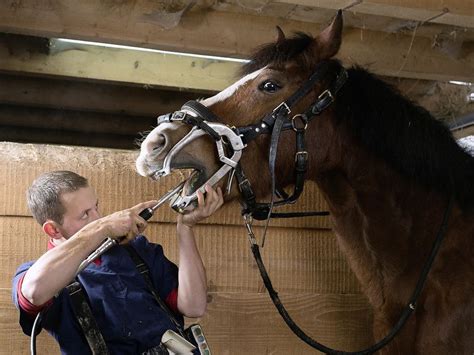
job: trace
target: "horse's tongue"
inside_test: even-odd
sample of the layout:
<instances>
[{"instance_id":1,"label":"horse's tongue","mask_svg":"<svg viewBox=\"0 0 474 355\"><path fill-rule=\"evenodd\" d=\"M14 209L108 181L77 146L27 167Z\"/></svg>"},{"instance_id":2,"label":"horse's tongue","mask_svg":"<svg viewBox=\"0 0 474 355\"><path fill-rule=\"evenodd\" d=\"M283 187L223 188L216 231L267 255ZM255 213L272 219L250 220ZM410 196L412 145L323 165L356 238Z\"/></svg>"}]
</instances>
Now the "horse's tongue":
<instances>
[{"instance_id":1,"label":"horse's tongue","mask_svg":"<svg viewBox=\"0 0 474 355\"><path fill-rule=\"evenodd\" d=\"M193 181L198 173L197 169L196 171L195 169L189 176L186 180L182 190L181 192L181 196L185 196L190 194L193 187L192 185Z\"/></svg>"}]
</instances>

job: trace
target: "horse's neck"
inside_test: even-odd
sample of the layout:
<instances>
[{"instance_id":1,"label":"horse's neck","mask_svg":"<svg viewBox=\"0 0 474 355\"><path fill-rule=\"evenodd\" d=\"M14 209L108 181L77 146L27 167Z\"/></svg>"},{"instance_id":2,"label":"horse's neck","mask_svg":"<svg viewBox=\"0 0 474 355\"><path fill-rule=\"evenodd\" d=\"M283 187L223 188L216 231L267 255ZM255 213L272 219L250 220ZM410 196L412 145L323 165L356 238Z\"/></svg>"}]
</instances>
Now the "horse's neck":
<instances>
[{"instance_id":1,"label":"horse's neck","mask_svg":"<svg viewBox=\"0 0 474 355\"><path fill-rule=\"evenodd\" d=\"M381 307L389 301L393 303L404 302L408 299L417 279L422 262L426 258L439 225L444 206L441 197L415 186L404 180L382 162L373 159L350 167L346 166L321 175L317 181L330 207L334 224L334 229L341 247L373 305ZM353 157L347 156L347 162L359 161Z\"/></svg>"}]
</instances>

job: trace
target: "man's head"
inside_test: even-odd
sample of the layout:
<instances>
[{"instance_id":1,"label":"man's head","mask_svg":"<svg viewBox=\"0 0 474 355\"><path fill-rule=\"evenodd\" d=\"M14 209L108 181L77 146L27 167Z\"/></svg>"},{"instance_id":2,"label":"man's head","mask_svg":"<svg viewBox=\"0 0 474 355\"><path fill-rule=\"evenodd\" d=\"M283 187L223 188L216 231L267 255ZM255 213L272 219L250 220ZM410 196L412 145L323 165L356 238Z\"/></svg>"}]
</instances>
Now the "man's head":
<instances>
[{"instance_id":1,"label":"man's head","mask_svg":"<svg viewBox=\"0 0 474 355\"><path fill-rule=\"evenodd\" d=\"M38 177L32 184L27 192L27 199L29 208L33 216L43 228L46 234L55 239L68 238L88 223L100 217L97 208L97 198L94 191L89 185L87 179L73 172L67 171L52 171L44 174Z\"/></svg>"}]
</instances>

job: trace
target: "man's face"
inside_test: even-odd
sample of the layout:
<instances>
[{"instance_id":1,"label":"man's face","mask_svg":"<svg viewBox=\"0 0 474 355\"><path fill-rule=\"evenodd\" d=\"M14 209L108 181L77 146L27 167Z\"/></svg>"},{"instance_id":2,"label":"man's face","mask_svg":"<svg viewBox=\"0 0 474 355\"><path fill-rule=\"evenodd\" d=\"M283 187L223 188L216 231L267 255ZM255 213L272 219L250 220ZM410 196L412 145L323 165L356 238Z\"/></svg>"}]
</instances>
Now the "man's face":
<instances>
[{"instance_id":1,"label":"man's face","mask_svg":"<svg viewBox=\"0 0 474 355\"><path fill-rule=\"evenodd\" d=\"M62 225L58 227L63 237L67 239L73 235L87 224L101 217L98 211L98 200L93 188L89 187L85 187L77 190L77 191L66 193L61 195L61 201L66 211L63 217L63 221Z\"/></svg>"}]
</instances>

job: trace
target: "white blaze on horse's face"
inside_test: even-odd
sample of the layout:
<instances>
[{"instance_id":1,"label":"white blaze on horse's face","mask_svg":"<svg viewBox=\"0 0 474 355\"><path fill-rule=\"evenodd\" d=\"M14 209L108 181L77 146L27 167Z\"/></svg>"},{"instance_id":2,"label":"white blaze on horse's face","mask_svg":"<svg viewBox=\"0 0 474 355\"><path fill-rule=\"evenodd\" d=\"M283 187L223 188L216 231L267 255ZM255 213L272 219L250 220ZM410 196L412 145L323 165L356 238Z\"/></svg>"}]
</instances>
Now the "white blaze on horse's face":
<instances>
[{"instance_id":1,"label":"white blaze on horse's face","mask_svg":"<svg viewBox=\"0 0 474 355\"><path fill-rule=\"evenodd\" d=\"M206 99L200 102L202 104L207 107L210 107L218 102L222 102L227 98L232 96L240 87L244 85L249 81L257 77L265 68L262 68L245 76L230 86L225 89L214 96Z\"/></svg>"}]
</instances>

